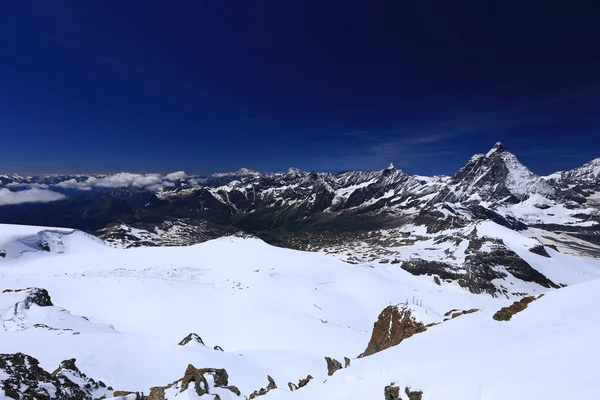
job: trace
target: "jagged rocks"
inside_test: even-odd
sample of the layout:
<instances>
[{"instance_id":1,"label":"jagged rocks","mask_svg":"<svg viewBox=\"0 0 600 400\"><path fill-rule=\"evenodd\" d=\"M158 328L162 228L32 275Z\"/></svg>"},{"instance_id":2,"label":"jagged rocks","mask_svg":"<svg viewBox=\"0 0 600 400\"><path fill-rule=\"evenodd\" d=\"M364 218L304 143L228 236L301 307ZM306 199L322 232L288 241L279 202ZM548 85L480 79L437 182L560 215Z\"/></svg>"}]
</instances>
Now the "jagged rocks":
<instances>
[{"instance_id":1,"label":"jagged rocks","mask_svg":"<svg viewBox=\"0 0 600 400\"><path fill-rule=\"evenodd\" d=\"M6 251L1 249L0 250L0 256L1 258L5 258L6 256Z\"/></svg>"},{"instance_id":2,"label":"jagged rocks","mask_svg":"<svg viewBox=\"0 0 600 400\"><path fill-rule=\"evenodd\" d=\"M408 400L422 400L423 392L421 391L413 391L409 389L411 388L406 387L405 390L405 392L408 398Z\"/></svg>"},{"instance_id":3,"label":"jagged rocks","mask_svg":"<svg viewBox=\"0 0 600 400\"><path fill-rule=\"evenodd\" d=\"M463 310L453 309L447 312L444 316L447 317L444 321L448 321L447 320L456 318L463 315L474 313L479 311L479 309L475 308L467 310Z\"/></svg>"},{"instance_id":4,"label":"jagged rocks","mask_svg":"<svg viewBox=\"0 0 600 400\"><path fill-rule=\"evenodd\" d=\"M543 245L537 245L530 248L529 251L533 253L547 258L551 258L550 256Z\"/></svg>"},{"instance_id":5,"label":"jagged rocks","mask_svg":"<svg viewBox=\"0 0 600 400\"><path fill-rule=\"evenodd\" d=\"M416 334L423 332L428 328L425 325L414 318L410 309L405 305L387 306L380 314L377 321L375 322L371 338L366 349L359 357L365 357L399 344L404 340Z\"/></svg>"},{"instance_id":6,"label":"jagged rocks","mask_svg":"<svg viewBox=\"0 0 600 400\"><path fill-rule=\"evenodd\" d=\"M344 359L345 363L344 368L348 368L350 366L351 362L351 361L348 357L344 357Z\"/></svg>"},{"instance_id":7,"label":"jagged rocks","mask_svg":"<svg viewBox=\"0 0 600 400\"><path fill-rule=\"evenodd\" d=\"M257 397L262 396L266 394L270 391L277 388L277 386L275 382L272 377L268 375L267 377L268 381L268 384L266 388L262 388L253 392L254 393L250 394L249 399L253 399Z\"/></svg>"},{"instance_id":8,"label":"jagged rocks","mask_svg":"<svg viewBox=\"0 0 600 400\"><path fill-rule=\"evenodd\" d=\"M177 344L183 346L184 346L190 343L197 343L202 345L205 346L204 342L203 341L200 336L195 333L190 333L183 339Z\"/></svg>"},{"instance_id":9,"label":"jagged rocks","mask_svg":"<svg viewBox=\"0 0 600 400\"><path fill-rule=\"evenodd\" d=\"M384 390L384 394L385 400L400 400L400 388L393 383L390 385L385 387Z\"/></svg>"},{"instance_id":10,"label":"jagged rocks","mask_svg":"<svg viewBox=\"0 0 600 400\"><path fill-rule=\"evenodd\" d=\"M23 289L6 289L1 293L22 293L27 294L23 302L25 307L28 309L31 304L35 304L41 307L53 306L51 298L46 289L40 288L31 287Z\"/></svg>"},{"instance_id":11,"label":"jagged rocks","mask_svg":"<svg viewBox=\"0 0 600 400\"><path fill-rule=\"evenodd\" d=\"M214 349L215 351L219 351L223 352L224 351L223 348L217 345L215 347L214 345Z\"/></svg>"},{"instance_id":12,"label":"jagged rocks","mask_svg":"<svg viewBox=\"0 0 600 400\"><path fill-rule=\"evenodd\" d=\"M392 383L384 388L384 396L385 400L403 400L400 396L400 390L399 386L396 386L395 383ZM405 389L405 393L409 400L422 400L423 391L413 391L407 387Z\"/></svg>"},{"instance_id":13,"label":"jagged rocks","mask_svg":"<svg viewBox=\"0 0 600 400\"><path fill-rule=\"evenodd\" d=\"M493 319L499 321L509 321L513 315L522 311L527 308L528 304L536 300L536 298L532 296L528 296L514 302L511 306L501 308L500 310L493 315Z\"/></svg>"},{"instance_id":14,"label":"jagged rocks","mask_svg":"<svg viewBox=\"0 0 600 400\"><path fill-rule=\"evenodd\" d=\"M328 375L331 376L338 370L342 369L342 364L338 361L334 359L329 357L325 357L326 363L327 363Z\"/></svg>"},{"instance_id":15,"label":"jagged rocks","mask_svg":"<svg viewBox=\"0 0 600 400\"><path fill-rule=\"evenodd\" d=\"M292 391L297 390L307 385L313 378L311 375L307 375L307 377L303 379L300 379L298 384L297 385L291 382L288 382L288 386L291 392Z\"/></svg>"},{"instance_id":16,"label":"jagged rocks","mask_svg":"<svg viewBox=\"0 0 600 400\"><path fill-rule=\"evenodd\" d=\"M184 374L183 378L163 387L155 387L151 388L147 400L169 400L175 397L178 393L182 393L188 390L193 390L197 396L202 396L206 394L215 394L215 399L218 393L213 393L221 390L225 390L233 396L242 397L238 388L234 386L229 386L228 381L228 375L226 369L218 369L210 368L196 369L193 365L189 364ZM206 376L211 376L208 380Z\"/></svg>"},{"instance_id":17,"label":"jagged rocks","mask_svg":"<svg viewBox=\"0 0 600 400\"><path fill-rule=\"evenodd\" d=\"M112 389L108 387L101 381L97 382L83 374L75 365L75 359L65 360L60 365L53 373L49 373L41 368L37 359L22 353L14 354L0 354L0 388L7 397L16 400L40 400L44 399L67 400L89 400L107 397L113 397Z\"/></svg>"}]
</instances>

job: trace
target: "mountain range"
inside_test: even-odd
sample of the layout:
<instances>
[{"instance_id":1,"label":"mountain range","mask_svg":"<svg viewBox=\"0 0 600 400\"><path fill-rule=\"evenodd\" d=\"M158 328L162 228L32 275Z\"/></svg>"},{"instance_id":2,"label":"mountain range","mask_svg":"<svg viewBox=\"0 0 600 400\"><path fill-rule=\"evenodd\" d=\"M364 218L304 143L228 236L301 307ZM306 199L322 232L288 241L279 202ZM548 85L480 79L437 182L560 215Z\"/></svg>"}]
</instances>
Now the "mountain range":
<instances>
[{"instance_id":1,"label":"mountain range","mask_svg":"<svg viewBox=\"0 0 600 400\"><path fill-rule=\"evenodd\" d=\"M10 175L0 177L4 190L38 190L60 194L62 198L54 201L23 203L0 206L0 222L6 223L72 227L96 234L113 245L124 247L168 245L188 245L231 234L256 236L270 243L283 247L336 254L347 262L358 263L368 261L399 264L412 274L435 276L443 280L457 282L475 293L483 291L496 295L509 292L505 282L509 275L551 288L564 282L553 282L537 271L507 243L490 241L483 235L480 224L490 221L510 231L522 232L533 240L532 250L547 256L547 248L579 256L600 257L600 158L575 169L544 176L535 175L499 142L486 153L474 155L455 175L430 177L409 175L390 164L386 169L371 172L351 171L332 173L307 172L292 168L283 173L265 173L244 169L231 173L221 173L210 176L189 176L182 172L170 174L56 175L23 177ZM478 249L487 241L495 250L483 253ZM490 271L490 267L500 266L509 267L507 271ZM420 246L417 257L412 250Z\"/></svg>"}]
</instances>

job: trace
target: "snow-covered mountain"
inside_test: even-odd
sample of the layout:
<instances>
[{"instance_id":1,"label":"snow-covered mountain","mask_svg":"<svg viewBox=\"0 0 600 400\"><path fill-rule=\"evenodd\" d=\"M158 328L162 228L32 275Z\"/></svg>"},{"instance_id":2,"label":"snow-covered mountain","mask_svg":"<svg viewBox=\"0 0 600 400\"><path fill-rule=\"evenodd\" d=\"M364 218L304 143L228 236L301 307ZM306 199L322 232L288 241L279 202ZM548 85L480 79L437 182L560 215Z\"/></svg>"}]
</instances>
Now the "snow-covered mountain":
<instances>
[{"instance_id":1,"label":"snow-covered mountain","mask_svg":"<svg viewBox=\"0 0 600 400\"><path fill-rule=\"evenodd\" d=\"M500 142L486 153L473 156L464 167L451 176L411 176L391 165L380 171L344 171L336 174L308 172L293 168L283 173L260 173L246 169L207 177L189 176L181 171L169 174L119 174L107 176L73 178L34 190L51 191L63 189L61 200L0 206L0 222L74 227L98 235L113 246L122 247L189 245L228 235L251 235L282 247L335 254L344 261L355 263L371 262L396 263L411 274L436 276L440 279L458 283L475 293L486 292L497 296L515 292L509 287L512 278L549 287L568 283L532 271L529 248L542 254L534 257L552 258L553 251L575 256L600 257L600 198L597 179L597 159L576 170L540 177L530 171ZM500 240L490 240L488 230L490 222L506 229ZM515 235L532 241L524 248L509 244ZM18 197L14 187L3 188ZM39 184L35 178L29 177L30 184Z\"/></svg>"},{"instance_id":2,"label":"snow-covered mountain","mask_svg":"<svg viewBox=\"0 0 600 400\"><path fill-rule=\"evenodd\" d=\"M0 261L0 398L23 400L35 399L92 400L113 398L122 400L243 399L341 399L525 399L559 397L593 398L600 389L593 362L600 354L596 344L600 328L598 321L600 260L566 254L542 247L525 232L517 232L491 221L483 221L469 239L452 243L461 233L454 228L440 231L436 239L407 247L406 253L424 260L435 260L448 249L456 258L476 256L481 269L493 274L504 273L505 294L495 297L486 291L475 293L443 275L446 266L431 274L413 274L402 267L406 261L346 263L337 256L274 247L254 238L230 236L187 247L144 247L121 249L106 246L92 236L73 230L28 226L0 225L0 247L10 249ZM498 268L484 255L510 251L528 262L526 269L518 262ZM50 236L63 245L29 245L27 251L18 251L24 243L32 244ZM524 281L524 270L536 279Z\"/></svg>"}]
</instances>

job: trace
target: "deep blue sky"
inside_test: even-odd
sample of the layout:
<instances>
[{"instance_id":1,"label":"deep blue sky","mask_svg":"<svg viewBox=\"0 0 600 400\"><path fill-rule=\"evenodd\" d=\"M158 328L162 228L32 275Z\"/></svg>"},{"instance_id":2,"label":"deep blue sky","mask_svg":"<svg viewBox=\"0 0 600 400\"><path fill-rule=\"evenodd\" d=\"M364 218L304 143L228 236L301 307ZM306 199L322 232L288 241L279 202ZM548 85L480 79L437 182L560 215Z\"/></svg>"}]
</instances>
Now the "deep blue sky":
<instances>
[{"instance_id":1,"label":"deep blue sky","mask_svg":"<svg viewBox=\"0 0 600 400\"><path fill-rule=\"evenodd\" d=\"M600 25L592 2L536 1L337 1L277 0L201 1L27 1L3 2L0 8L0 119L1 145L0 172L75 172L162 171L213 172L244 167L273 172L293 166L308 170L382 169L390 162L412 174L452 174L474 153L485 152L497 141L501 141L536 173L572 168L600 155Z\"/></svg>"}]
</instances>

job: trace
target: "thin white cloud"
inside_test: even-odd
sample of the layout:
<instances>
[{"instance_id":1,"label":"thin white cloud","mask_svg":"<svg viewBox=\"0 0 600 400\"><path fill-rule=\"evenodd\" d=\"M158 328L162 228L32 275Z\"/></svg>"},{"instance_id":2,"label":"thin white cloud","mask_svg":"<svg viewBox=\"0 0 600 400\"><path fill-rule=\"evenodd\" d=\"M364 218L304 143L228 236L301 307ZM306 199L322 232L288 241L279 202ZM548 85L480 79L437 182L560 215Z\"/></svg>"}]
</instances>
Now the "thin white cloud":
<instances>
[{"instance_id":1,"label":"thin white cloud","mask_svg":"<svg viewBox=\"0 0 600 400\"><path fill-rule=\"evenodd\" d=\"M90 190L93 189L85 182L79 182L74 179L69 179L71 180L64 181L57 184L55 186L66 189Z\"/></svg>"},{"instance_id":2,"label":"thin white cloud","mask_svg":"<svg viewBox=\"0 0 600 400\"><path fill-rule=\"evenodd\" d=\"M6 185L6 187L21 188L21 187L32 188L48 189L50 187L46 184L36 183L25 183L11 182Z\"/></svg>"},{"instance_id":3,"label":"thin white cloud","mask_svg":"<svg viewBox=\"0 0 600 400\"><path fill-rule=\"evenodd\" d=\"M12 191L6 188L2 188L0 191L0 206L5 205L10 205L26 203L49 202L66 199L66 195L49 190L37 188L32 188L20 191Z\"/></svg>"},{"instance_id":4,"label":"thin white cloud","mask_svg":"<svg viewBox=\"0 0 600 400\"><path fill-rule=\"evenodd\" d=\"M85 181L78 182L74 179L72 179L58 183L55 186L67 189L90 190L95 187L110 188L120 188L129 187L144 188L152 191L156 191L164 187L170 187L175 186L175 182L186 178L187 174L183 171L177 171L163 176L156 174L142 174L128 173L124 172L111 175L100 178L90 177Z\"/></svg>"},{"instance_id":5,"label":"thin white cloud","mask_svg":"<svg viewBox=\"0 0 600 400\"><path fill-rule=\"evenodd\" d=\"M165 178L166 180L173 181L181 180L187 178L187 174L183 171L178 171L166 175Z\"/></svg>"}]
</instances>

